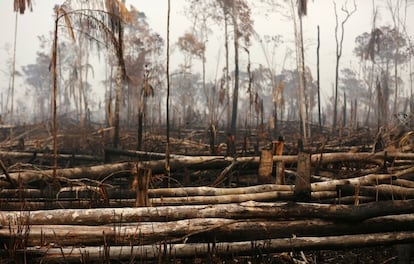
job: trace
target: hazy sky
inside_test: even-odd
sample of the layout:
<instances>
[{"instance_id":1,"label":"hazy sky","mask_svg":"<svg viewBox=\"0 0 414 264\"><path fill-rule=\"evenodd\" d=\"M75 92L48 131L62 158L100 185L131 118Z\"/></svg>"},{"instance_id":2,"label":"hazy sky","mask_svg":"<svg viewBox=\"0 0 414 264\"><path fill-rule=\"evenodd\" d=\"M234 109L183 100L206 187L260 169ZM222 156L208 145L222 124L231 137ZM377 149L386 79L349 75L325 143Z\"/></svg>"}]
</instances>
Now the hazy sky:
<instances>
[{"instance_id":1,"label":"hazy sky","mask_svg":"<svg viewBox=\"0 0 414 264\"><path fill-rule=\"evenodd\" d=\"M333 0L317 0L309 2L308 16L303 19L306 51L306 64L311 68L315 77L317 25L320 25L321 35L321 82L325 100L328 93L331 94L331 88L335 73L335 39L334 35L335 23L335 15L333 7ZM34 0L33 12L27 12L23 15L18 15L17 52L16 61L16 69L20 70L23 65L34 63L38 44L37 36L49 34L53 26L53 6L65 1L43 0ZM276 70L280 72L287 47L294 51L293 25L291 21L281 14L289 14L289 9L285 9L278 12L273 12L266 15L257 11L253 12L254 27L259 36L270 35L282 35L286 45L280 47L276 53ZM372 0L356 0L357 11L345 25L345 34L343 56L341 60L341 67L358 67L356 58L352 53L356 36L371 29L372 11ZM2 23L0 45L0 92L6 93L8 87L9 77L3 73L8 71L6 61L11 60L12 54L15 19L12 0L0 0L0 15ZM132 4L147 15L149 26L166 40L166 34L167 0L128 0L127 5ZM223 34L218 27L209 37L207 62L208 66L207 79L214 79L217 67L217 60L223 66L224 60ZM176 42L179 36L183 35L190 27L190 22L184 15L183 7L187 1L183 0L172 0L171 29L171 42ZM385 5L386 0L375 0L379 6L380 16L377 20L377 25L391 25L389 18L389 12ZM254 41L254 46L251 50L252 67L262 64L266 65L263 52L258 44ZM407 22L410 36L414 36L414 18L410 17ZM294 68L295 62L293 54L286 62L286 68ZM17 78L16 90L24 87L21 78ZM339 9L346 2L343 0L336 0ZM176 56L172 66L179 64L180 57ZM247 60L245 54L241 52L242 63ZM412 4L407 14L413 14L414 8ZM352 7L352 1L350 0L348 6ZM339 11L340 20L343 13ZM94 77L98 79L103 79L99 76ZM9 50L5 51L8 44ZM397 0L387 0L395 2Z\"/></svg>"}]
</instances>

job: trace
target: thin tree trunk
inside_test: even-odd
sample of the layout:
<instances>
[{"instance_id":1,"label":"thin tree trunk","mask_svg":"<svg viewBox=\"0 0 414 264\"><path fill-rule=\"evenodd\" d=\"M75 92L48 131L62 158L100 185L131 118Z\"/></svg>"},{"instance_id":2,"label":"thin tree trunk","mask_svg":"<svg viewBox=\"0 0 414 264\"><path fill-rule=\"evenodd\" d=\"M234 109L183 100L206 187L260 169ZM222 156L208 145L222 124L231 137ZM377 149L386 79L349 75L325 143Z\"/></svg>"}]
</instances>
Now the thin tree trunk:
<instances>
[{"instance_id":1,"label":"thin tree trunk","mask_svg":"<svg viewBox=\"0 0 414 264\"><path fill-rule=\"evenodd\" d=\"M332 130L335 131L337 124L338 99L339 79L339 67L340 59L342 55L344 35L344 28L345 24L348 20L356 11L357 10L355 2L354 1L354 6L352 10L350 12L346 7L342 7L341 9L346 15L346 17L342 20L341 24L341 28L340 37L338 35L339 31L338 30L339 24L337 10L336 6L336 2L334 2L334 8L336 20L335 32L336 48L336 55L335 78L335 89L334 108L334 112L333 125Z\"/></svg>"},{"instance_id":2,"label":"thin tree trunk","mask_svg":"<svg viewBox=\"0 0 414 264\"><path fill-rule=\"evenodd\" d=\"M239 79L239 33L237 17L236 2L238 1L233 1L232 18L233 22L234 40L234 60L235 64L234 79L233 101L232 108L232 114L230 132L232 135L236 135L237 123L238 101ZM233 154L235 153L230 153Z\"/></svg>"},{"instance_id":3,"label":"thin tree trunk","mask_svg":"<svg viewBox=\"0 0 414 264\"><path fill-rule=\"evenodd\" d=\"M225 26L225 42L226 64L225 75L226 81L225 79L226 85L226 91L227 111L227 127L229 131L230 129L231 120L230 101L230 86L229 79L230 81L229 74L229 54L228 35L228 23L226 13L224 10L224 16L225 16L224 20Z\"/></svg>"},{"instance_id":4,"label":"thin tree trunk","mask_svg":"<svg viewBox=\"0 0 414 264\"><path fill-rule=\"evenodd\" d=\"M53 170L52 177L54 181L56 179L57 163L57 157L58 149L57 151L58 146L57 141L57 129L58 131L57 124L57 52L58 30L58 10L56 10L55 27L52 58L53 60L53 114L52 112L53 118Z\"/></svg>"},{"instance_id":5,"label":"thin tree trunk","mask_svg":"<svg viewBox=\"0 0 414 264\"><path fill-rule=\"evenodd\" d=\"M122 22L119 18L118 39L118 53L117 51L118 61L116 85L117 85L115 100L115 110L114 131L113 146L114 148L118 148L120 139L120 113L121 97L123 81L122 81L124 77L125 71L123 60L123 31Z\"/></svg>"},{"instance_id":6,"label":"thin tree trunk","mask_svg":"<svg viewBox=\"0 0 414 264\"><path fill-rule=\"evenodd\" d=\"M332 131L335 131L337 126L337 121L338 95L338 87L339 69L339 64L340 56L337 55L336 57L335 76L335 81L334 100L334 111L333 122Z\"/></svg>"},{"instance_id":7,"label":"thin tree trunk","mask_svg":"<svg viewBox=\"0 0 414 264\"><path fill-rule=\"evenodd\" d=\"M300 124L299 124L302 140L306 145L306 127L304 99L304 74L302 65L303 65L302 58L303 60L302 53L303 45L302 38L303 32L302 34L302 29L301 24L298 26L295 9L295 5L293 0L291 0L291 12L293 17L294 27L295 39L296 53L296 57L298 76L299 80L298 95L298 100L299 114ZM299 14L300 24L302 20L301 17L302 14Z\"/></svg>"},{"instance_id":8,"label":"thin tree trunk","mask_svg":"<svg viewBox=\"0 0 414 264\"><path fill-rule=\"evenodd\" d=\"M78 70L79 94L78 93L79 99L78 97L79 103L78 101L79 121L80 125L83 129L84 125L83 96L84 92L83 77L83 66L82 62L84 49L83 42L83 38L79 38L79 44L77 66Z\"/></svg>"},{"instance_id":9,"label":"thin tree trunk","mask_svg":"<svg viewBox=\"0 0 414 264\"><path fill-rule=\"evenodd\" d=\"M318 98L318 117L319 129L321 133L322 131L322 127L321 110L321 106L320 87L320 28L318 24L317 29L318 33L317 42L318 40L317 49L317 80Z\"/></svg>"},{"instance_id":10,"label":"thin tree trunk","mask_svg":"<svg viewBox=\"0 0 414 264\"><path fill-rule=\"evenodd\" d=\"M143 132L143 114L140 109L138 113L138 129L137 150L142 150L142 146Z\"/></svg>"},{"instance_id":11,"label":"thin tree trunk","mask_svg":"<svg viewBox=\"0 0 414 264\"><path fill-rule=\"evenodd\" d=\"M11 127L10 132L10 136L11 140L13 136L13 126L15 122L14 121L14 115L13 117L14 111L14 94L15 78L15 74L16 56L17 36L18 15L18 14L16 11L15 18L15 24L14 39L13 58L12 76L11 87L11 102L10 121Z\"/></svg>"},{"instance_id":12,"label":"thin tree trunk","mask_svg":"<svg viewBox=\"0 0 414 264\"><path fill-rule=\"evenodd\" d=\"M344 96L343 114L343 118L342 127L345 128L346 128L347 120L347 99L345 91L343 96Z\"/></svg>"},{"instance_id":13,"label":"thin tree trunk","mask_svg":"<svg viewBox=\"0 0 414 264\"><path fill-rule=\"evenodd\" d=\"M122 66L118 65L117 70L116 83L117 89L116 87L115 103L114 124L114 131L113 146L114 148L118 148L120 142L119 141L120 137L119 132L120 134L120 111L122 83Z\"/></svg>"},{"instance_id":14,"label":"thin tree trunk","mask_svg":"<svg viewBox=\"0 0 414 264\"><path fill-rule=\"evenodd\" d=\"M170 184L170 151L169 147L170 143L170 119L169 115L170 109L169 110L170 92L170 75L169 71L170 61L169 62L170 56L170 19L171 5L170 0L168 0L168 4L167 13L168 11L167 20L167 52L166 57L167 55L166 68L167 89L166 104L166 137L167 139L165 153L166 154L165 159L165 174L167 175L168 179L168 187Z\"/></svg>"},{"instance_id":15,"label":"thin tree trunk","mask_svg":"<svg viewBox=\"0 0 414 264\"><path fill-rule=\"evenodd\" d=\"M302 93L301 106L302 123L303 131L302 133L303 137L303 141L305 145L307 143L308 133L308 114L309 110L308 99L306 93L306 79L305 74L306 76L305 67L304 45L303 40L303 28L302 15L299 15L300 35L300 50L301 50L300 54L301 58L300 63L301 70L302 86L300 93Z\"/></svg>"}]
</instances>

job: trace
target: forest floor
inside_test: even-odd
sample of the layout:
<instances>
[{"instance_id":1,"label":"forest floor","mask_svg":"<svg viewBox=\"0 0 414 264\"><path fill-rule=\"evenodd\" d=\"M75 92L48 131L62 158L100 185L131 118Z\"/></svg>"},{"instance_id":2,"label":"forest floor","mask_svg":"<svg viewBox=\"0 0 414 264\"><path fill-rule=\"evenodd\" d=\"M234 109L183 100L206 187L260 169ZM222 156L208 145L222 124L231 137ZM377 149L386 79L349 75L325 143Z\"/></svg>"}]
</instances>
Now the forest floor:
<instances>
[{"instance_id":1,"label":"forest floor","mask_svg":"<svg viewBox=\"0 0 414 264\"><path fill-rule=\"evenodd\" d=\"M398 263L398 252L395 245L355 248L348 248L341 250L325 250L263 254L256 254L246 257L236 256L224 259L213 256L201 259L172 260L168 263L316 263L342 263L346 264L359 263ZM62 123L59 135L59 146L60 152L99 156L103 158L106 148L111 147L111 133L102 128L84 129L78 129L74 130L68 121ZM16 137L12 140L7 138L8 129L3 129L3 140L0 144L0 149L8 151L34 151L41 150L51 153L52 141L50 126L43 124L41 125L20 127L14 131ZM332 138L328 133L316 135L307 147L313 149L331 151L352 151L353 148L371 150L374 143L375 134L366 130L361 130L354 133L341 134L343 136ZM208 155L210 151L208 130L182 130L173 132L170 150L171 154L193 155ZM272 143L272 137L265 133L252 133L245 131L240 136L237 144L239 153L243 155L258 155L257 151L263 148L268 148ZM155 133L146 133L144 137L144 143L143 148L147 151L162 154L165 150L165 137ZM135 131L121 133L120 149L135 149L137 145ZM287 143L284 150L286 154L295 154L298 147L295 133L285 133L289 136L284 138ZM225 133L218 133L216 145L221 146L226 140ZM4 159L7 167L14 166L15 159ZM8 260L0 260L0 264L7 263L13 263ZM217 152L224 151L218 147ZM410 262L405 263L414 263L413 257Z\"/></svg>"}]
</instances>

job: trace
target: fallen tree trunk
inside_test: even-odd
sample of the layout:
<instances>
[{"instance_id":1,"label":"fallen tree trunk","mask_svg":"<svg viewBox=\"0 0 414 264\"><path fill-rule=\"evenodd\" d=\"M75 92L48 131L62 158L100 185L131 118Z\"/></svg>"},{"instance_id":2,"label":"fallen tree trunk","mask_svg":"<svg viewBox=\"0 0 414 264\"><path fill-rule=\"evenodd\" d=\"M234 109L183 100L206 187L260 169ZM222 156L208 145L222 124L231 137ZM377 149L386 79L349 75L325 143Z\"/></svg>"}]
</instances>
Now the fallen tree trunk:
<instances>
[{"instance_id":1,"label":"fallen tree trunk","mask_svg":"<svg viewBox=\"0 0 414 264\"><path fill-rule=\"evenodd\" d=\"M390 182L393 180L405 175L410 174L414 172L414 167L412 167L407 169L397 172L393 174L372 174L354 178L347 179L333 180L329 181L312 183L311 188L312 191L325 191L332 190L333 186L344 185L371 185L374 183L378 184L380 182Z\"/></svg>"},{"instance_id":2,"label":"fallen tree trunk","mask_svg":"<svg viewBox=\"0 0 414 264\"><path fill-rule=\"evenodd\" d=\"M218 156L184 156L179 158L171 159L170 163L171 171L176 171L183 168L195 170L199 169L218 168L224 168L228 166L233 162L233 158ZM71 179L83 177L89 177L92 179L101 179L103 174L107 174L131 169L128 163L119 163L117 164L111 164L88 167L61 169L57 171L57 176ZM384 157L384 154L362 153L327 153L323 154L312 154L311 161L314 166L318 165L338 162L357 161L367 163L371 162L377 164L382 165L383 161L378 158ZM26 171L9 173L11 179L15 181L19 179L24 184L40 181L48 181L53 174L53 170L44 170L42 171ZM152 170L153 174L164 173L165 167L165 160L156 160L154 161L144 161L140 162L141 165ZM237 160L237 164L245 169L249 166L258 169L259 157L240 157L235 160ZM282 161L287 164L297 163L297 155L292 156L273 156L273 161ZM405 175L414 172L414 167L394 173L393 175ZM377 177L368 175L366 177ZM387 154L388 158L391 154ZM338 184L344 184L343 182Z\"/></svg>"},{"instance_id":3,"label":"fallen tree trunk","mask_svg":"<svg viewBox=\"0 0 414 264\"><path fill-rule=\"evenodd\" d=\"M276 203L248 202L236 204L202 205L180 206L142 207L138 208L109 208L87 209L65 209L30 211L25 212L23 211L0 212L0 224L4 226L10 224L19 224L24 225L43 224L47 223L51 225L56 224L103 225L103 224L145 221L153 222L179 220L193 218L217 218L244 219L255 218L268 219L309 218L333 219L351 221L361 221L370 218L379 216L410 213L414 210L414 200L400 200L396 201L385 201L368 203L357 206L343 205L334 205L311 203L280 202Z\"/></svg>"},{"instance_id":4,"label":"fallen tree trunk","mask_svg":"<svg viewBox=\"0 0 414 264\"><path fill-rule=\"evenodd\" d=\"M105 148L105 156L109 156L113 155L118 156L126 156L130 157L139 158L139 160L161 160L165 159L165 153L142 151L125 150L110 148ZM174 159L179 158L184 158L187 157L183 155L171 154L170 154L170 158Z\"/></svg>"},{"instance_id":5,"label":"fallen tree trunk","mask_svg":"<svg viewBox=\"0 0 414 264\"><path fill-rule=\"evenodd\" d=\"M100 165L89 167L82 167L62 169L58 169L56 172L57 177L71 179L86 178L96 180L101 180L105 177L111 174L116 173L129 172L131 169L131 163L119 163L115 164ZM52 179L53 175L53 170L46 170L36 171L24 171L20 172L8 173L11 179L17 182L21 182L24 184L29 184L35 182L48 182Z\"/></svg>"},{"instance_id":6,"label":"fallen tree trunk","mask_svg":"<svg viewBox=\"0 0 414 264\"><path fill-rule=\"evenodd\" d=\"M203 187L189 187L173 188L169 188L149 189L149 193L150 197L174 197L197 196L206 196L227 195L248 194L265 192L280 191L294 191L294 185L286 185L266 184L263 185L258 185L246 187L228 188Z\"/></svg>"},{"instance_id":7,"label":"fallen tree trunk","mask_svg":"<svg viewBox=\"0 0 414 264\"><path fill-rule=\"evenodd\" d=\"M275 191L271 192L267 192L247 194L222 195L214 196L199 196L177 197L173 197L151 198L150 201L153 206L168 205L181 205L192 204L196 205L207 204L221 204L238 203L250 201L266 201L289 200L295 200L295 196L293 191ZM337 191L324 191L322 192L311 192L311 198L313 201L317 200L337 197Z\"/></svg>"},{"instance_id":8,"label":"fallen tree trunk","mask_svg":"<svg viewBox=\"0 0 414 264\"><path fill-rule=\"evenodd\" d=\"M277 252L283 252L295 250L341 249L345 247L365 247L390 244L409 243L414 241L414 232L390 232L386 233L381 233L358 235L351 235L320 237L300 237L242 242L218 243L174 244L146 245L139 246L83 247L54 248L46 247L41 248L37 247L30 247L17 251L21 254L27 254L27 256L38 257L44 263L51 261L55 262L60 260L66 263L73 262L78 263L80 259L91 261L114 260L125 260L129 261L134 260L159 259L184 258L206 256L210 255L221 256L225 256L261 254Z\"/></svg>"},{"instance_id":9,"label":"fallen tree trunk","mask_svg":"<svg viewBox=\"0 0 414 264\"><path fill-rule=\"evenodd\" d=\"M287 238L294 236L327 236L351 234L366 234L379 232L410 231L414 230L414 214L400 215L372 218L359 223L339 222L317 219L271 221L255 220L240 220L217 218L201 218L164 222L151 222L129 223L121 225L105 226L54 225L9 226L0 230L0 240L7 242L18 237L24 232L26 246L44 246L48 245L61 246L75 246L82 245L87 246L108 244L112 246L117 245L138 245L157 244L167 242L179 242L186 240L190 243L205 241L227 242L232 241L252 241L264 239Z\"/></svg>"},{"instance_id":10,"label":"fallen tree trunk","mask_svg":"<svg viewBox=\"0 0 414 264\"><path fill-rule=\"evenodd\" d=\"M189 169L212 168L224 168L230 165L233 160L231 157L215 156L184 156L184 157L171 160L171 171L175 171L184 167ZM356 161L367 163L373 163L379 165L383 164L382 158L384 157L384 154L364 153L326 153L322 154L315 154L311 155L311 161L314 166L319 165L339 162ZM259 157L239 157L236 159L239 166L244 166L249 165L258 170L260 159ZM273 162L282 161L286 164L297 164L297 155L287 155L281 156L275 155L273 158ZM160 160L161 161L152 161L144 162L145 166L151 167L154 173L162 173L164 169L164 161Z\"/></svg>"},{"instance_id":11,"label":"fallen tree trunk","mask_svg":"<svg viewBox=\"0 0 414 264\"><path fill-rule=\"evenodd\" d=\"M100 197L94 197L88 198L84 198L49 199L44 198L38 199L9 199L4 200L0 199L0 207L5 211L28 211L41 210L62 209L66 208L71 209L109 208L132 207L136 207L136 198L124 199L115 198L106 200ZM261 193L239 197L236 195L219 196L217 199L213 196L179 197L154 198L150 199L152 206L175 206L213 204L229 204L227 203L254 201L258 202L263 201L279 201L294 200L293 191L290 195L286 193ZM318 202L330 200L335 202L328 202L331 204L354 204L356 199L354 196L350 197L344 197L336 198L338 193L325 191L323 192L316 192L312 193L313 202ZM357 200L362 201L371 202L375 201L375 197L367 197ZM248 197L253 197L253 200ZM287 198L282 196L288 196Z\"/></svg>"},{"instance_id":12,"label":"fallen tree trunk","mask_svg":"<svg viewBox=\"0 0 414 264\"><path fill-rule=\"evenodd\" d=\"M104 197L97 187L79 186L77 187L67 187L62 189L54 194L46 193L36 190L31 189L27 190L3 190L0 194L5 199L0 199L0 204L3 210L35 210L65 208L75 208L118 207L133 207L136 200L136 191L129 189L106 189ZM223 188L201 187L150 189L149 194L150 201L153 206L167 205L214 204L237 203L249 201L272 201L285 200L296 201L293 191L295 187L291 185L260 185L251 187L237 188ZM364 186L348 184L344 185L335 185L331 184L329 190L321 191L313 191L311 194L311 201L326 201L323 203L340 203L347 204L362 201L370 201L366 199L370 197L371 200L386 199L410 199L414 198L414 190L411 188L382 184L374 186ZM350 201L346 201L345 197L349 197Z\"/></svg>"},{"instance_id":13,"label":"fallen tree trunk","mask_svg":"<svg viewBox=\"0 0 414 264\"><path fill-rule=\"evenodd\" d=\"M3 158L24 159L28 160L36 158L41 159L48 159L52 160L53 158L53 153L44 153L36 151L32 151L30 152L26 151L22 152L14 151L0 151L0 157ZM101 162L103 161L102 157L93 156L89 155L77 154L58 154L58 157L57 155L58 160L76 160L92 162Z\"/></svg>"},{"instance_id":14,"label":"fallen tree trunk","mask_svg":"<svg viewBox=\"0 0 414 264\"><path fill-rule=\"evenodd\" d=\"M175 240L181 240L194 234L211 231L213 229L236 222L237 220L209 218L204 219L195 219L181 220L170 222L156 222L138 223L125 225L89 226L67 225L41 225L19 226L10 226L0 230L0 241L7 241L18 238L23 232L25 235L25 242L27 246L43 246L47 245L64 246L72 245L76 246L81 245L101 245L105 244L114 245L143 245Z\"/></svg>"},{"instance_id":15,"label":"fallen tree trunk","mask_svg":"<svg viewBox=\"0 0 414 264\"><path fill-rule=\"evenodd\" d=\"M391 185L387 184L380 184L375 186L358 186L358 189L355 185L350 185L338 186L337 188L343 196L357 195L386 198L391 199L414 199L414 188L409 188L398 186Z\"/></svg>"}]
</instances>

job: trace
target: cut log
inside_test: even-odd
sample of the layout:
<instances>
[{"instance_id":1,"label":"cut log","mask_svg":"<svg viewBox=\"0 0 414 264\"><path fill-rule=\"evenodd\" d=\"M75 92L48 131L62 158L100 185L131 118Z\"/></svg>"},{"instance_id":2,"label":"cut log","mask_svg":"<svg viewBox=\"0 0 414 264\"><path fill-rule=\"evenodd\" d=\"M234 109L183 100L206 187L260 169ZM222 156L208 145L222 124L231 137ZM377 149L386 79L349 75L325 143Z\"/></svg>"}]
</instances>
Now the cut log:
<instances>
[{"instance_id":1,"label":"cut log","mask_svg":"<svg viewBox=\"0 0 414 264\"><path fill-rule=\"evenodd\" d=\"M110 148L105 148L105 156L109 156L113 155L118 156L124 156L138 158L140 161L145 160L164 160L165 158L165 153L150 152L144 151L139 151L125 150ZM182 155L170 154L170 158L176 159L177 158L184 158L187 156Z\"/></svg>"},{"instance_id":2,"label":"cut log","mask_svg":"<svg viewBox=\"0 0 414 264\"><path fill-rule=\"evenodd\" d=\"M23 231L26 235L25 242L30 246L44 246L49 245L62 246L97 245L101 245L106 243L110 245L142 245L177 240L182 240L192 235L200 233L205 233L222 226L237 222L237 220L209 218L204 219L192 219L169 222L158 222L138 223L125 225L103 226L54 225L7 226L9 227L0 230L0 241L6 241L19 237Z\"/></svg>"},{"instance_id":3,"label":"cut log","mask_svg":"<svg viewBox=\"0 0 414 264\"><path fill-rule=\"evenodd\" d=\"M223 195L217 196L200 196L178 197L172 197L154 198L150 199L152 204L157 206L164 205L172 205L193 204L197 205L206 204L222 204L237 203L249 201L257 201L292 200L293 198L293 191L275 191L269 192L247 194Z\"/></svg>"},{"instance_id":4,"label":"cut log","mask_svg":"<svg viewBox=\"0 0 414 264\"><path fill-rule=\"evenodd\" d=\"M358 186L359 188L359 193L364 196L379 197L391 199L414 199L414 188L409 188L391 185L382 184L374 186L346 185L342 185L338 186L338 191L340 191L342 195L347 196L351 195L355 195L355 187Z\"/></svg>"},{"instance_id":5,"label":"cut log","mask_svg":"<svg viewBox=\"0 0 414 264\"><path fill-rule=\"evenodd\" d=\"M390 182L392 179L400 177L414 172L414 167L409 168L411 169L407 169L394 174L371 174L359 177L348 179L334 180L322 182L312 183L311 188L312 191L323 191L332 190L332 186L352 184L350 185L370 185L375 184L381 182Z\"/></svg>"},{"instance_id":6,"label":"cut log","mask_svg":"<svg viewBox=\"0 0 414 264\"><path fill-rule=\"evenodd\" d=\"M88 247L70 247L66 248L34 247L29 247L17 252L21 254L27 254L28 257L33 256L38 256L42 263L50 262L63 261L66 263L78 263L80 259L86 259L89 261L100 261L107 259L131 261L131 259L141 260L148 259L162 259L163 256L170 259L207 256L216 255L214 256L249 255L255 252L262 254L277 252L283 252L295 250L341 249L345 247L366 247L380 245L403 243L409 243L414 241L414 232L398 232L378 233L366 235L351 235L320 237L300 237L242 242L221 243L177 244L163 244L158 246L152 245L134 246Z\"/></svg>"},{"instance_id":7,"label":"cut log","mask_svg":"<svg viewBox=\"0 0 414 264\"><path fill-rule=\"evenodd\" d=\"M192 187L172 188L168 188L150 189L148 194L152 197L170 197L177 196L175 197L192 196L204 196L225 195L248 194L265 192L278 191L293 191L295 186L289 185L284 185L266 184L264 185L258 185L246 187L230 188L199 187Z\"/></svg>"},{"instance_id":8,"label":"cut log","mask_svg":"<svg viewBox=\"0 0 414 264\"><path fill-rule=\"evenodd\" d=\"M12 199L0 200L0 205L3 210L44 210L49 209L72 208L83 209L109 207L113 208L120 207L136 207L136 198L127 199L123 198L119 199L108 199L107 193L103 194L94 194L89 194L89 199L86 195L84 198L75 197L63 199L50 199L45 198L29 199L28 198L22 199L18 198ZM207 196L175 197L150 198L150 202L153 206L172 205L178 206L183 205L221 204L225 204L237 202L256 201L281 201L294 200L293 192L285 191L280 192L270 192L249 194L237 195ZM325 191L321 192L312 192L312 200L317 201L329 199L332 199L338 195L335 191Z\"/></svg>"},{"instance_id":9,"label":"cut log","mask_svg":"<svg viewBox=\"0 0 414 264\"><path fill-rule=\"evenodd\" d=\"M67 178L68 179L85 178L97 180L102 180L107 176L114 173L126 172L130 172L131 168L131 163L116 163L118 164L98 165L99 166L85 167L72 168L64 169L58 169L56 172L57 177ZM48 170L36 171L25 171L19 172L9 173L9 175L12 180L21 182L24 184L29 184L35 182L49 182L52 178L53 170Z\"/></svg>"},{"instance_id":10,"label":"cut log","mask_svg":"<svg viewBox=\"0 0 414 264\"><path fill-rule=\"evenodd\" d=\"M16 152L18 151L0 151L0 157L5 158L10 158L23 160L29 160L34 158L35 157L41 159L50 159L50 161L53 157L52 153L44 153L36 151ZM75 160L91 162L98 163L96 162L101 162L103 161L101 157L87 155L75 154L58 154L58 160Z\"/></svg>"},{"instance_id":11,"label":"cut log","mask_svg":"<svg viewBox=\"0 0 414 264\"><path fill-rule=\"evenodd\" d=\"M0 224L4 226L12 224L61 224L99 225L104 224L126 222L149 221L153 222L179 220L193 218L218 218L241 219L255 218L258 219L286 219L294 217L298 217L345 220L348 221L361 221L370 218L380 216L411 213L414 211L414 200L385 201L363 204L358 206L344 205L333 205L310 203L281 202L277 203L247 202L238 204L176 206L149 207L133 208L109 208L87 209L65 209L30 211L9 211L11 212L0 211Z\"/></svg>"},{"instance_id":12,"label":"cut log","mask_svg":"<svg viewBox=\"0 0 414 264\"><path fill-rule=\"evenodd\" d=\"M148 189L148 194L150 198L161 197L176 197L199 196L231 195L242 194L250 194L277 191L294 191L294 185L282 185L268 184L266 185L258 185L246 187L228 188L221 188L201 186L201 187L164 188ZM45 197L41 190L37 189L2 189L0 192L0 198L40 198ZM56 192L53 196L63 198L77 197L81 198L90 197L89 193L84 194L83 192L76 187L65 187ZM120 190L115 188L108 188L107 190L108 198L112 199L133 198L135 192L131 189L124 189Z\"/></svg>"},{"instance_id":13,"label":"cut log","mask_svg":"<svg viewBox=\"0 0 414 264\"><path fill-rule=\"evenodd\" d=\"M52 245L56 246L101 245L105 243L112 246L117 245L136 245L157 244L167 242L178 242L187 239L191 243L203 241L229 242L240 241L252 241L264 239L287 238L294 236L327 236L351 234L367 234L379 232L412 231L414 227L414 214L372 218L359 223L338 222L316 219L270 221L252 220L238 220L218 218L201 218L164 222L144 222L110 226L49 225L11 226L0 230L0 240L5 241L16 238L22 232L26 233L25 242L27 246L43 246Z\"/></svg>"}]
</instances>

